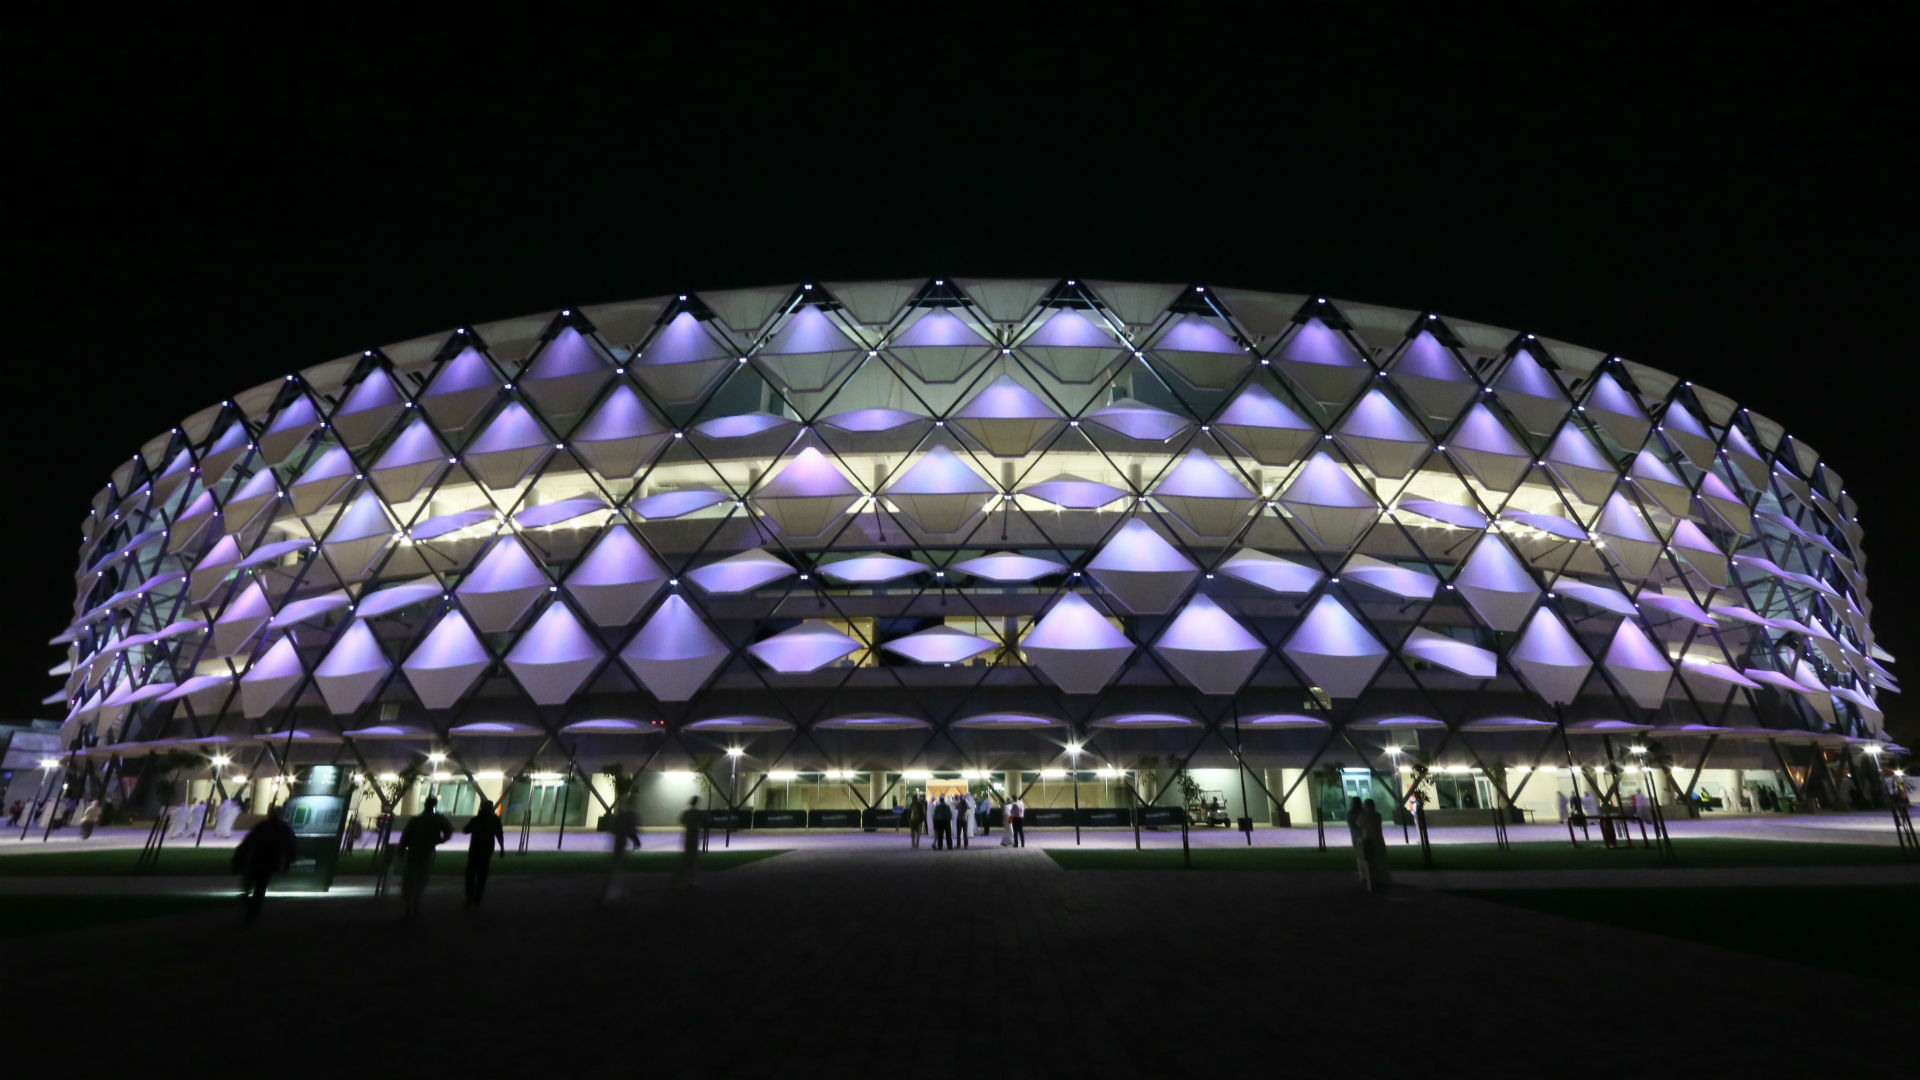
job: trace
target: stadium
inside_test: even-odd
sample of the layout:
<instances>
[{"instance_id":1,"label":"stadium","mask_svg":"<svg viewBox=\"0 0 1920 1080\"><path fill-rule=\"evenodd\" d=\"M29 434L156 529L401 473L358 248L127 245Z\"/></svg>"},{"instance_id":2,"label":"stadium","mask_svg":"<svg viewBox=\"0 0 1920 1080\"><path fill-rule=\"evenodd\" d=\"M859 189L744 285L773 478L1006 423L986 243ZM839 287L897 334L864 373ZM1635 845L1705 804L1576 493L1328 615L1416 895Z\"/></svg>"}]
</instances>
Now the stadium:
<instances>
[{"instance_id":1,"label":"stadium","mask_svg":"<svg viewBox=\"0 0 1920 1080\"><path fill-rule=\"evenodd\" d=\"M796 285L664 296L457 328L314 365L215 402L140 446L96 494L81 524L73 622L59 633L63 753L43 767L39 791L139 802L161 768L185 780L187 800L237 793L256 812L317 768L410 812L428 792L456 814L502 799L509 825L590 826L629 789L653 822L702 791L741 828L883 825L910 791L1021 793L1039 824L1122 825L1126 807L1222 804L1230 818L1295 827L1360 793L1394 806L1417 784L1435 815L1539 812L1591 789L1719 814L1844 803L1859 788L1878 794L1890 656L1875 644L1855 501L1816 450L1730 396L1603 351L1433 313L1213 286L955 278Z\"/></svg>"}]
</instances>

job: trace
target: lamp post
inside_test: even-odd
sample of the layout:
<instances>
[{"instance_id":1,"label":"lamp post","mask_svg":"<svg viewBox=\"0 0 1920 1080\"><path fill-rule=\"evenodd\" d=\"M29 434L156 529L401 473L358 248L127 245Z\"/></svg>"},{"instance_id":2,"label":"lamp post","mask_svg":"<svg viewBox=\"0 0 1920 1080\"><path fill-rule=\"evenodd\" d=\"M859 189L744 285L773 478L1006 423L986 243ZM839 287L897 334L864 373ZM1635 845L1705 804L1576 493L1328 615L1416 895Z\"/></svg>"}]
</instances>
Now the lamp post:
<instances>
[{"instance_id":1,"label":"lamp post","mask_svg":"<svg viewBox=\"0 0 1920 1080\"><path fill-rule=\"evenodd\" d=\"M1408 830L1408 816L1405 810L1405 797L1401 787L1400 771L1398 765L1398 758L1402 751L1397 745L1388 745L1385 749L1395 781L1396 809L1396 817L1402 825L1403 833L1403 845L1410 844L1410 836Z\"/></svg>"},{"instance_id":2,"label":"lamp post","mask_svg":"<svg viewBox=\"0 0 1920 1080\"><path fill-rule=\"evenodd\" d=\"M742 747L735 745L728 748L727 753L729 764L730 777L728 801L729 805L727 825L723 839L723 847L730 848L730 838L734 816L737 812L737 764L744 752Z\"/></svg>"},{"instance_id":3,"label":"lamp post","mask_svg":"<svg viewBox=\"0 0 1920 1080\"><path fill-rule=\"evenodd\" d=\"M1072 760L1071 784L1073 788L1075 841L1078 847L1081 842L1081 826L1079 813L1080 809L1078 791L1078 756L1082 748L1079 742L1070 742L1067 747L1068 752Z\"/></svg>"}]
</instances>

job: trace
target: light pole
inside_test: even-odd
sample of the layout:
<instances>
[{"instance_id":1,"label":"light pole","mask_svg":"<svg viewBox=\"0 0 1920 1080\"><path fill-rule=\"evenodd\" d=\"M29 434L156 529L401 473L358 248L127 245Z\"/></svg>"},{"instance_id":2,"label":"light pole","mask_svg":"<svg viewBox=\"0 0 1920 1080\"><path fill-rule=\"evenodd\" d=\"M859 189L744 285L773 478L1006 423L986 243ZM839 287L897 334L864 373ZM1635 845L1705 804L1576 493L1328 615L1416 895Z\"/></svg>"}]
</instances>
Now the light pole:
<instances>
[{"instance_id":1,"label":"light pole","mask_svg":"<svg viewBox=\"0 0 1920 1080\"><path fill-rule=\"evenodd\" d=\"M1078 847L1081 842L1081 834L1080 811L1078 791L1079 774L1078 765L1078 756L1082 748L1079 742L1070 742L1067 747L1068 752L1072 760L1071 786L1073 790L1075 841Z\"/></svg>"},{"instance_id":2,"label":"light pole","mask_svg":"<svg viewBox=\"0 0 1920 1080\"><path fill-rule=\"evenodd\" d=\"M1401 776L1398 765L1398 758L1402 751L1397 745L1390 745L1384 748L1390 760L1390 766L1395 782L1396 808L1396 817L1402 825L1403 833L1403 845L1410 844L1410 836L1408 830L1408 817L1405 806L1406 799L1401 786Z\"/></svg>"},{"instance_id":3,"label":"light pole","mask_svg":"<svg viewBox=\"0 0 1920 1080\"><path fill-rule=\"evenodd\" d=\"M209 817L218 812L215 797L222 797L222 772L230 759L224 755L216 755L209 760L215 774L206 803L201 814L201 818L196 836L196 849L201 846Z\"/></svg>"},{"instance_id":4,"label":"light pole","mask_svg":"<svg viewBox=\"0 0 1920 1080\"><path fill-rule=\"evenodd\" d=\"M42 779L37 789L32 809L23 816L21 840L25 840L31 828L35 813L39 812L46 799L46 786L52 771L60 766L57 758L41 758L38 763L43 772Z\"/></svg>"},{"instance_id":5,"label":"light pole","mask_svg":"<svg viewBox=\"0 0 1920 1080\"><path fill-rule=\"evenodd\" d=\"M742 747L735 745L729 747L727 751L730 775L727 825L723 839L723 847L730 848L730 839L734 817L737 812L737 764L744 752Z\"/></svg>"}]
</instances>

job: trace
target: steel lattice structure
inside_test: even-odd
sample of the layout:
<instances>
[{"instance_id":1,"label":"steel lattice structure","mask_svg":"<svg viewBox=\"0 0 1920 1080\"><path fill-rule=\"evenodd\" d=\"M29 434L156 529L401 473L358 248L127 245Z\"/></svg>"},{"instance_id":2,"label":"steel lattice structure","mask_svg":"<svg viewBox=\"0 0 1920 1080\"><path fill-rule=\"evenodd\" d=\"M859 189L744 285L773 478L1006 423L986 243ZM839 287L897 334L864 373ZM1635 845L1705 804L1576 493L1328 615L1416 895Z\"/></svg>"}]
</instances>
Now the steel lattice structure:
<instances>
[{"instance_id":1,"label":"steel lattice structure","mask_svg":"<svg viewBox=\"0 0 1920 1080\"><path fill-rule=\"evenodd\" d=\"M1894 687L1873 639L1855 504L1813 448L1724 395L1599 351L1427 313L1227 288L1076 281L940 279L794 286L660 297L460 328L325 363L233 396L150 441L116 471L86 516L60 702L109 749L277 741L287 748L415 739L481 751L524 733L605 758L649 756L653 743L784 733L794 760L893 767L910 760L1016 765L1051 760L1065 736L1182 749L1204 739L1299 760L1352 732L1760 734L1803 743L1880 737L1877 691Z\"/></svg>"}]
</instances>

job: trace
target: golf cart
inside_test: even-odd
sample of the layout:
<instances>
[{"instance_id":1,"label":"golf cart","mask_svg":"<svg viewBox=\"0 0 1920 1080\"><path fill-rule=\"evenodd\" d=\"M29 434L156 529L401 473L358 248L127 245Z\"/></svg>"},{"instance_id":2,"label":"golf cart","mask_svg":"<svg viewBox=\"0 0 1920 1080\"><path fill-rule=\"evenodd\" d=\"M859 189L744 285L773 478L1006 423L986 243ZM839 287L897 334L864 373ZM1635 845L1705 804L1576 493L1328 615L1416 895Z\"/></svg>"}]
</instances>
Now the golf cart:
<instances>
[{"instance_id":1,"label":"golf cart","mask_svg":"<svg viewBox=\"0 0 1920 1080\"><path fill-rule=\"evenodd\" d=\"M1189 819L1195 824L1211 827L1228 827L1231 823L1225 803L1223 791L1217 789L1201 790L1188 806Z\"/></svg>"}]
</instances>

